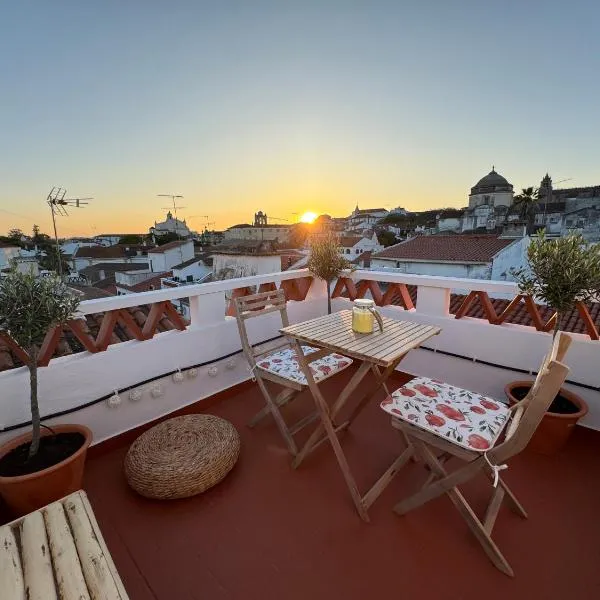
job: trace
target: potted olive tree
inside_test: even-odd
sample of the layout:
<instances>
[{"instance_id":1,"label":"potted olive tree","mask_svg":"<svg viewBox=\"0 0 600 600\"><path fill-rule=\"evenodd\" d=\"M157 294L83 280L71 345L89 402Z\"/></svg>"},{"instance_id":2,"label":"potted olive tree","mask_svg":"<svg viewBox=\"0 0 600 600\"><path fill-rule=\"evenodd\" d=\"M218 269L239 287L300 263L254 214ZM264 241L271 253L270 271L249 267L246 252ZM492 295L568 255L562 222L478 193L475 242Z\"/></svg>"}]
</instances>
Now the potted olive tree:
<instances>
[{"instance_id":1,"label":"potted olive tree","mask_svg":"<svg viewBox=\"0 0 600 600\"><path fill-rule=\"evenodd\" d=\"M79 298L56 276L38 278L31 273L13 271L0 279L0 333L6 336L27 355L25 362L29 373L30 391L31 431L6 442L0 446L0 493L11 511L18 514L25 514L80 488L86 452L91 440L91 431L86 427L79 425L57 425L52 428L46 427L42 430L38 397L38 375L40 351L47 332L73 318L79 304Z\"/></svg>"},{"instance_id":2,"label":"potted olive tree","mask_svg":"<svg viewBox=\"0 0 600 600\"><path fill-rule=\"evenodd\" d=\"M588 244L580 234L572 234L556 239L547 239L543 231L531 243L528 249L528 267L513 272L521 293L527 294L555 310L556 316L553 331L554 338L561 329L566 314L575 309L578 303L597 299L600 292L600 245ZM555 453L565 444L577 421L587 413L588 407L583 399L571 391L561 388L529 444L532 449L547 454ZM533 381L514 381L504 388L511 404L522 400L530 390Z\"/></svg>"},{"instance_id":3,"label":"potted olive tree","mask_svg":"<svg viewBox=\"0 0 600 600\"><path fill-rule=\"evenodd\" d=\"M313 238L310 244L310 253L307 265L309 270L313 275L326 282L327 289L328 313L331 314L331 284L334 279L338 278L343 271L352 267L351 263L340 253L338 237L331 233L327 233L326 235Z\"/></svg>"}]
</instances>

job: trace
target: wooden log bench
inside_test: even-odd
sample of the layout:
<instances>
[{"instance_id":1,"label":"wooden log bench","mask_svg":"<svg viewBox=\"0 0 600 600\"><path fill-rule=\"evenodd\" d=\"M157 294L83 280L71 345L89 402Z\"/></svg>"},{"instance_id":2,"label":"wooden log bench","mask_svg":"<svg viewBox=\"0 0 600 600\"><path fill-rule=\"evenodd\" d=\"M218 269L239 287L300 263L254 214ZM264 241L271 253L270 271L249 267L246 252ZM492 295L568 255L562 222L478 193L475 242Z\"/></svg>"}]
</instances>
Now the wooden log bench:
<instances>
[{"instance_id":1,"label":"wooden log bench","mask_svg":"<svg viewBox=\"0 0 600 600\"><path fill-rule=\"evenodd\" d=\"M0 528L0 597L5 600L129 600L102 536L92 509L85 492L79 491Z\"/></svg>"}]
</instances>

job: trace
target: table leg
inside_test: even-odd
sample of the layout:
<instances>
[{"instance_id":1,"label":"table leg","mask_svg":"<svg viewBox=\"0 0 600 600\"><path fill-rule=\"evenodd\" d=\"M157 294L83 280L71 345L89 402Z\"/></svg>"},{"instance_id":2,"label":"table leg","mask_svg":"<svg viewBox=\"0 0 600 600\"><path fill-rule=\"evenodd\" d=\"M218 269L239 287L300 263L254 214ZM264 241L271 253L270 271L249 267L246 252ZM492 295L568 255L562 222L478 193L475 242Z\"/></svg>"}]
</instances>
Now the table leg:
<instances>
[{"instance_id":1,"label":"table leg","mask_svg":"<svg viewBox=\"0 0 600 600\"><path fill-rule=\"evenodd\" d=\"M367 374L370 368L370 363L363 362L346 385L328 412L333 420L336 415L362 380ZM312 433L300 451L294 459L292 464L293 468L297 468L311 451L320 443L319 438L324 434L324 427L322 422ZM347 427L348 423L344 423L343 428Z\"/></svg>"},{"instance_id":2,"label":"table leg","mask_svg":"<svg viewBox=\"0 0 600 600\"><path fill-rule=\"evenodd\" d=\"M361 496L354 478L350 470L349 465L342 449L333 424L330 417L330 412L326 403L312 375L307 359L303 353L299 342L296 339L294 343L299 364L306 377L309 388L312 394L321 417L322 425L334 451L335 455L356 508L359 514L364 521L368 522L369 518L362 502ZM354 389L368 371L370 367L369 363L363 363L359 369L361 376L355 380L356 372L351 381L355 379ZM349 396L352 390L348 390L347 396ZM340 396L335 404L339 404ZM342 393L343 394L347 391L345 387ZM366 364L366 369L361 368Z\"/></svg>"}]
</instances>

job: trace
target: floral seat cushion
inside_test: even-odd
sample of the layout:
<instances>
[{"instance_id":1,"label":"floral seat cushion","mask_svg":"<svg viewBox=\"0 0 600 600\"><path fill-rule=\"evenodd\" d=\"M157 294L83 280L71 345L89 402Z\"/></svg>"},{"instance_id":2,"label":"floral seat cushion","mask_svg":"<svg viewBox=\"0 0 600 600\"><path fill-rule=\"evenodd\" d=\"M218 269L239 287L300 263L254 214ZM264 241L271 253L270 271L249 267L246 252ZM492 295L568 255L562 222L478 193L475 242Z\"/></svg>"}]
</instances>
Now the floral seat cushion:
<instances>
[{"instance_id":1,"label":"floral seat cushion","mask_svg":"<svg viewBox=\"0 0 600 600\"><path fill-rule=\"evenodd\" d=\"M298 363L295 352L291 347L283 350L270 354L257 361L257 368L307 386L307 380ZM349 358L336 353L333 353L310 363L310 370L316 382L321 381L337 373L349 366L353 361ZM302 349L305 355L316 351L319 349L314 347L303 345Z\"/></svg>"},{"instance_id":2,"label":"floral seat cushion","mask_svg":"<svg viewBox=\"0 0 600 600\"><path fill-rule=\"evenodd\" d=\"M381 407L393 416L442 437L455 444L473 451L485 452L494 445L509 419L510 411L506 405L490 398L435 380L423 377L417 377L395 391L381 403Z\"/></svg>"}]
</instances>

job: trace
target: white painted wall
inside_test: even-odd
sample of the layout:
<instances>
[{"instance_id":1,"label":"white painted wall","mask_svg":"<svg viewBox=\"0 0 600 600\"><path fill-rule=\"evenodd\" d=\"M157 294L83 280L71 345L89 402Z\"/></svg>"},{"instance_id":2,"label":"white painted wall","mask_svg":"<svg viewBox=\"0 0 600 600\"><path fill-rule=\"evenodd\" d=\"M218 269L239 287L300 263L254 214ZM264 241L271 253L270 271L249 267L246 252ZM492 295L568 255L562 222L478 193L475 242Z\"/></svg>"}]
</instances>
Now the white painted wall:
<instances>
[{"instance_id":1,"label":"white painted wall","mask_svg":"<svg viewBox=\"0 0 600 600\"><path fill-rule=\"evenodd\" d=\"M373 270L386 269L393 269L400 273L408 273L422 275L464 278L475 279L489 279L490 269L490 265L431 262L424 261L420 262L403 260L393 260L377 258L373 258L371 262L371 267Z\"/></svg>"},{"instance_id":2,"label":"white painted wall","mask_svg":"<svg viewBox=\"0 0 600 600\"><path fill-rule=\"evenodd\" d=\"M378 252L383 250L385 247L378 242L376 234L373 233L372 237L363 237L355 244L351 247L340 247L339 249L340 253L350 260L352 260L364 252L370 251L374 252Z\"/></svg>"},{"instance_id":3,"label":"white painted wall","mask_svg":"<svg viewBox=\"0 0 600 600\"><path fill-rule=\"evenodd\" d=\"M488 204L494 206L512 206L514 192L492 192L490 193L469 195L469 208L473 208L484 204Z\"/></svg>"},{"instance_id":4,"label":"white painted wall","mask_svg":"<svg viewBox=\"0 0 600 600\"><path fill-rule=\"evenodd\" d=\"M146 260L150 263L152 272L156 273L168 271L174 266L193 258L194 254L194 246L192 240L188 240L176 247L159 252L149 252Z\"/></svg>"},{"instance_id":5,"label":"white painted wall","mask_svg":"<svg viewBox=\"0 0 600 600\"><path fill-rule=\"evenodd\" d=\"M514 281L514 277L511 273L511 269L519 269L527 265L527 251L530 241L530 237L525 237L517 240L503 249L495 256L492 264L491 279L494 280Z\"/></svg>"},{"instance_id":6,"label":"white painted wall","mask_svg":"<svg viewBox=\"0 0 600 600\"><path fill-rule=\"evenodd\" d=\"M281 271L281 259L279 255L219 254L213 255L213 271L217 276L224 271L230 271L238 276L240 275L258 275L270 273L276 273Z\"/></svg>"}]
</instances>

